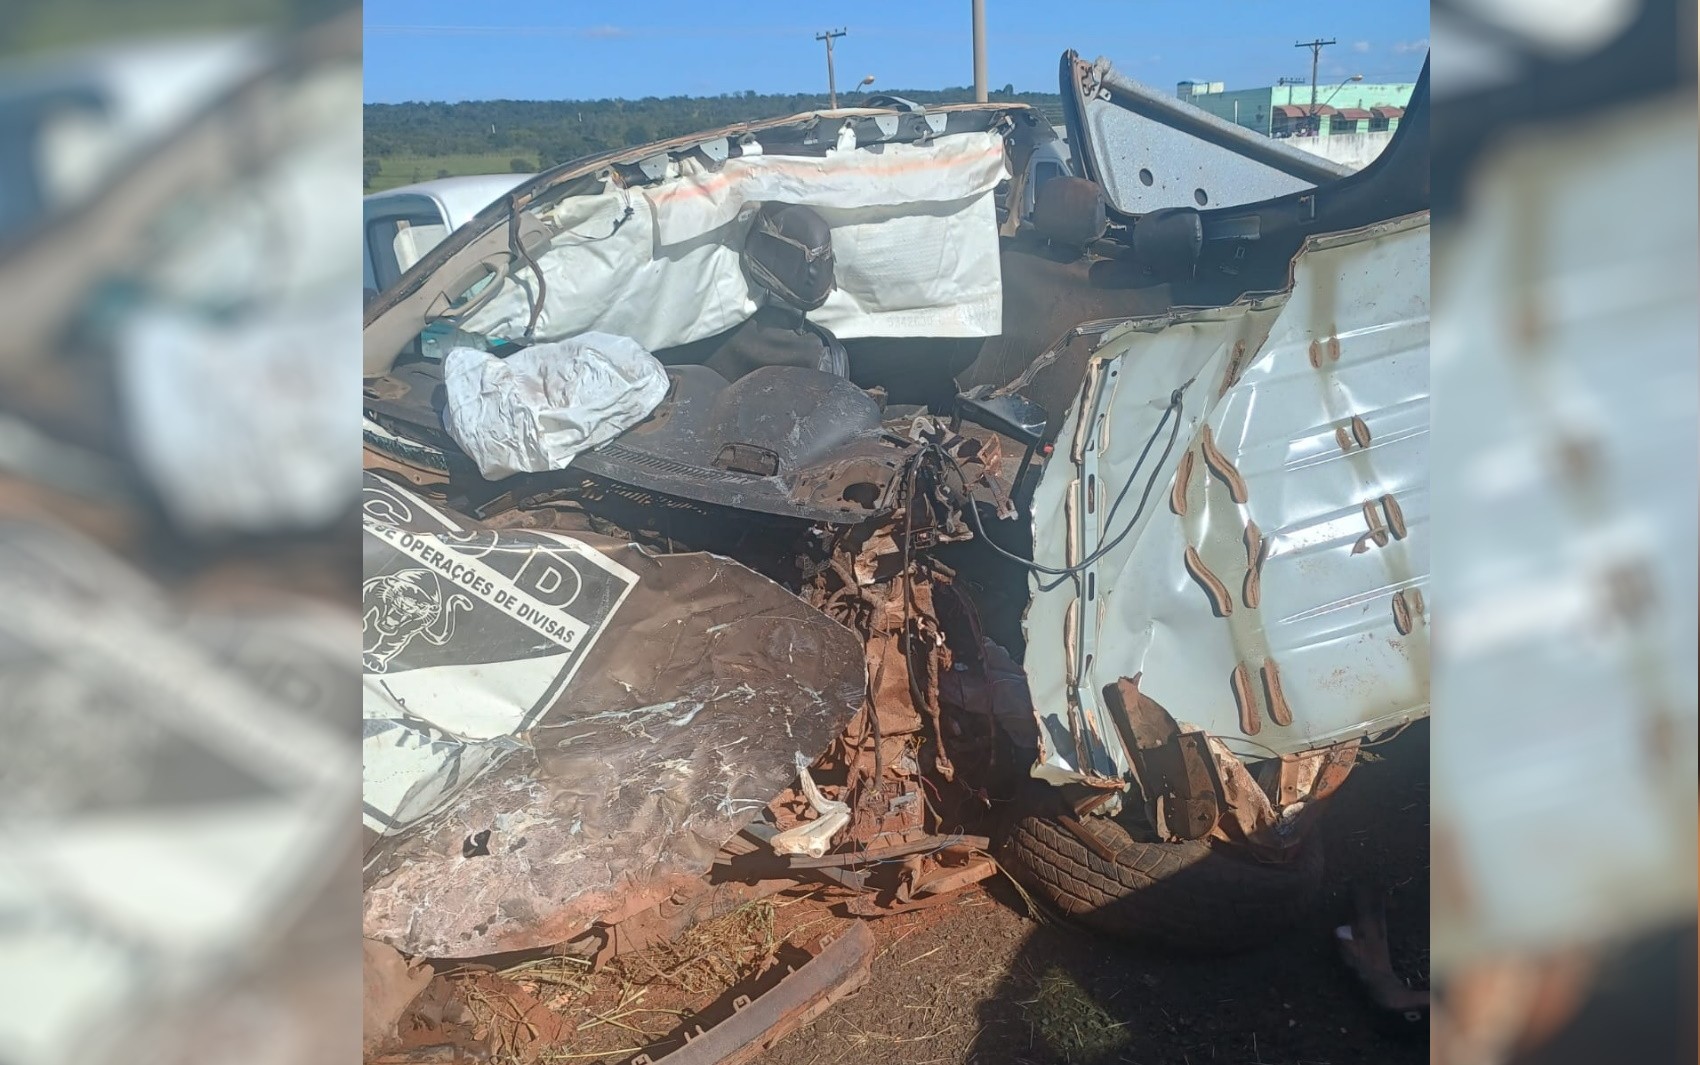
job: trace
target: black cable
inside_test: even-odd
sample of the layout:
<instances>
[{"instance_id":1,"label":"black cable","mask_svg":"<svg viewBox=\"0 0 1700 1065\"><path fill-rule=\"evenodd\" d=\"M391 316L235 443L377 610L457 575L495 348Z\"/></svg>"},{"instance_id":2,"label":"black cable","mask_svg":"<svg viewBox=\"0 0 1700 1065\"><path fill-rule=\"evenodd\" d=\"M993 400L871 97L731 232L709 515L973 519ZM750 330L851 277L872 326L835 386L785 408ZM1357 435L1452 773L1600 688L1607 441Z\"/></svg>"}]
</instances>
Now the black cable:
<instances>
[{"instance_id":1,"label":"black cable","mask_svg":"<svg viewBox=\"0 0 1700 1065\"><path fill-rule=\"evenodd\" d=\"M899 646L905 660L905 670L911 697L917 711L933 717L936 723L942 723L942 713L933 713L934 707L917 682L907 644L910 638L911 608L913 604L913 576L911 556L913 523L913 513L916 503L916 481L921 459L927 452L925 448L914 454L906 464L904 507L905 511L902 560L902 577L903 613L901 635ZM950 762L944 746L942 728L935 728L935 742L938 749L937 759L949 766Z\"/></svg>"},{"instance_id":2,"label":"black cable","mask_svg":"<svg viewBox=\"0 0 1700 1065\"><path fill-rule=\"evenodd\" d=\"M907 645L910 616L910 543L912 532L915 476L919 461L926 453L924 449L915 453L906 461L901 475L904 488L904 529L900 593L903 597L903 614L896 643L898 651L905 659L904 667L911 696L918 713L925 702L920 695ZM881 689L887 660L883 655L875 672L869 696L870 725L874 737L875 785L883 789L883 731L878 720L878 712L873 693ZM873 623L877 626L884 618L876 616Z\"/></svg>"},{"instance_id":3,"label":"black cable","mask_svg":"<svg viewBox=\"0 0 1700 1065\"><path fill-rule=\"evenodd\" d=\"M564 229L557 236L569 235L579 239L566 244L570 247L576 247L611 239L625 223L635 215L635 209L631 206L629 198L623 201L623 210L621 215L613 222L609 232L599 237L594 237Z\"/></svg>"},{"instance_id":4,"label":"black cable","mask_svg":"<svg viewBox=\"0 0 1700 1065\"><path fill-rule=\"evenodd\" d=\"M922 457L934 451L954 470L962 483L963 501L978 534L995 552L1032 570L1065 578L1086 569L1120 544L1136 526L1147 505L1156 482L1178 438L1182 418L1184 390L1193 382L1189 381L1171 392L1169 403L1142 450L1133 472L1106 513L1105 524L1112 523L1165 424L1174 419L1166 446L1142 493L1138 507L1125 528L1075 566L1058 569L1047 567L1008 551L989 538L972 495L971 483L960 462L941 445L930 442L908 459L901 474L905 509L900 593L903 597L903 613L897 647L903 657L910 693L918 710L927 703L920 691L907 645L912 590L909 586L913 513L916 499L915 482ZM883 780L882 735L871 689L868 710L875 741L876 786ZM886 662L883 657L873 680L873 690L879 690ZM1046 592L1060 584L1061 580L1040 589Z\"/></svg>"},{"instance_id":5,"label":"black cable","mask_svg":"<svg viewBox=\"0 0 1700 1065\"><path fill-rule=\"evenodd\" d=\"M1061 585L1065 579L1081 572L1094 565L1123 542L1128 537L1141 518L1153 491L1177 440L1182 420L1179 415L1179 390L1172 394L1176 417L1164 450L1146 483L1137 508L1121 531L1074 566L1063 568L1055 573L1056 579L1048 584L1042 582L1037 586L1041 592L1047 592ZM1135 477L1131 474L1105 518L1104 525L1110 527L1121 502L1134 481ZM1135 467L1135 472L1142 465L1162 425L1160 421ZM974 515L977 528L981 522L976 508ZM1036 572L1051 572L1048 567L1039 567Z\"/></svg>"},{"instance_id":6,"label":"black cable","mask_svg":"<svg viewBox=\"0 0 1700 1065\"><path fill-rule=\"evenodd\" d=\"M1062 578L1076 575L1095 563L1120 544L1131 532L1143 514L1152 492L1177 439L1182 420L1183 394L1187 384L1171 391L1170 401L1157 425L1143 447L1134 470L1135 474L1144 463L1164 426L1173 414L1174 421L1165 449L1147 481L1137 509L1124 528L1078 563L1060 568L1048 567L1009 551L991 539L985 530L978 509L970 495L970 483L959 462L941 447L937 449L955 469L963 483L964 503L977 533L998 554L1035 572ZM1137 477L1130 475L1105 517L1105 524L1109 526ZM1041 586L1041 591L1048 591L1058 586L1059 582Z\"/></svg>"}]
</instances>

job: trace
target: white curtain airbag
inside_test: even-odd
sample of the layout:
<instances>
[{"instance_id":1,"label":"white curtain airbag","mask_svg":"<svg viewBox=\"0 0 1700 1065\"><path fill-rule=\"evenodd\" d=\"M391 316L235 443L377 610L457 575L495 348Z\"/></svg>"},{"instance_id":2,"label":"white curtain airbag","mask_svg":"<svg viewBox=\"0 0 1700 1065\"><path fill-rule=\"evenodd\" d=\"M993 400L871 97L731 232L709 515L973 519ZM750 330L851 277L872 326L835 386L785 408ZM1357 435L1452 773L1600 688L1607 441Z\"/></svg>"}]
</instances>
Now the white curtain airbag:
<instances>
[{"instance_id":1,"label":"white curtain airbag","mask_svg":"<svg viewBox=\"0 0 1700 1065\"><path fill-rule=\"evenodd\" d=\"M1001 333L1001 280L994 189L1004 175L1002 139L990 134L965 134L926 146L891 145L829 154L820 160L764 155L726 161L718 171L688 162L681 177L641 194L622 190L566 199L548 214L558 236L537 258L546 283L533 340L558 341L592 331L628 336L652 352L714 335L745 321L757 307L738 260L749 216L764 199L808 203L832 225L838 289L810 319L845 339L873 336L984 337ZM499 339L521 339L530 320L535 284L522 265L487 304L462 323L465 330Z\"/></svg>"}]
</instances>

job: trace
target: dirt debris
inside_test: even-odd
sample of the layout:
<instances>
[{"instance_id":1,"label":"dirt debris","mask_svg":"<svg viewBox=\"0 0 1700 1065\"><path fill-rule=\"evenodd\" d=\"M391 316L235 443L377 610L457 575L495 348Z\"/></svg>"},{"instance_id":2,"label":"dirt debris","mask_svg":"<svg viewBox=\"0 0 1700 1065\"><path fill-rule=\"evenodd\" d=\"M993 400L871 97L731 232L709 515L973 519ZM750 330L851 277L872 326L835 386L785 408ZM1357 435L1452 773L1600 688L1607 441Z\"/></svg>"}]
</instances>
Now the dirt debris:
<instances>
[{"instance_id":1,"label":"dirt debris","mask_svg":"<svg viewBox=\"0 0 1700 1065\"><path fill-rule=\"evenodd\" d=\"M762 898L695 927L679 938L615 959L598 970L590 959L551 954L498 968L482 964L445 964L401 1021L401 1046L369 1059L370 1065L400 1065L428 1061L488 1061L505 1065L540 1065L551 1062L624 1062L644 1051L657 1058L684 1043L684 1031L716 1023L737 993L756 994L815 951L822 936L848 922L828 909L836 901L815 890L776 899Z\"/></svg>"},{"instance_id":2,"label":"dirt debris","mask_svg":"<svg viewBox=\"0 0 1700 1065\"><path fill-rule=\"evenodd\" d=\"M1035 981L1035 997L1022 1004L1025 1017L1045 1045L1065 1062L1090 1062L1112 1057L1129 1045L1131 1039L1126 1022L1117 1020L1087 992L1073 976L1060 966L1050 966Z\"/></svg>"},{"instance_id":3,"label":"dirt debris","mask_svg":"<svg viewBox=\"0 0 1700 1065\"><path fill-rule=\"evenodd\" d=\"M1415 986L1427 982L1427 728L1422 723L1366 755L1341 790L1355 793L1320 822L1329 853L1328 905L1280 944L1231 960L1197 960L1144 952L1039 916L999 876L938 906L871 922L878 943L869 984L818 1021L781 1041L758 1060L760 1065L1113 1065L1223 1065L1376 1062L1380 1065L1421 1065L1428 1048L1383 1033L1334 947L1332 928L1345 917L1353 885L1369 879L1386 892L1395 967ZM657 1058L681 1044L686 1029L715 1024L734 996L758 991L851 920L836 912L846 893L824 886L752 902L671 942L615 960L598 972L584 959L551 956L497 970L464 965L441 974L415 1005L408 1047L475 1046L478 1030L494 1054L461 1059L532 1065L554 1062L625 1063L642 1050Z\"/></svg>"},{"instance_id":4,"label":"dirt debris","mask_svg":"<svg viewBox=\"0 0 1700 1065\"><path fill-rule=\"evenodd\" d=\"M1196 959L1137 949L1058 921L1036 921L1001 877L937 909L890 917L873 923L880 942L868 986L808 1028L778 1043L756 1065L1195 1065L1427 1065L1427 1044L1379 1028L1379 1018L1338 955L1332 930L1350 915L1353 886L1366 882L1385 892L1394 967L1413 986L1426 986L1428 923L1428 725L1423 721L1375 750L1341 787L1344 798L1319 823L1328 858L1324 905L1280 943L1229 959Z\"/></svg>"}]
</instances>

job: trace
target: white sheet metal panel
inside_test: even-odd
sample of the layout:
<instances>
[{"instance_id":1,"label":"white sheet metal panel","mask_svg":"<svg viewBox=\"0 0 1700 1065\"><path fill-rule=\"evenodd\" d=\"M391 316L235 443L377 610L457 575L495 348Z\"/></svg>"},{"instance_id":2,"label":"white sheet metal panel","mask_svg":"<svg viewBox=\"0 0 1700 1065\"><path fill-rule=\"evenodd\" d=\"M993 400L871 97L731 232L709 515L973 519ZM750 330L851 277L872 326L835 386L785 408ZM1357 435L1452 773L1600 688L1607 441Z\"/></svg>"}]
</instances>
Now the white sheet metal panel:
<instances>
[{"instance_id":1,"label":"white sheet metal panel","mask_svg":"<svg viewBox=\"0 0 1700 1065\"><path fill-rule=\"evenodd\" d=\"M1081 116L1100 184L1113 207L1127 214L1140 214L1173 207L1223 207L1254 203L1310 188L1350 173L1346 167L1295 147L1299 143L1262 136L1173 95L1129 79L1101 59L1085 68L1087 84L1081 98Z\"/></svg>"},{"instance_id":2,"label":"white sheet metal panel","mask_svg":"<svg viewBox=\"0 0 1700 1065\"><path fill-rule=\"evenodd\" d=\"M1313 241L1298 255L1289 292L1224 308L1133 321L1105 336L1034 495L1034 559L1053 568L1077 563L1126 528L1154 471L1150 498L1129 535L1091 566L1065 579L1037 576L1026 622L1028 670L1044 740L1035 775L1055 781L1119 779L1127 772L1127 757L1101 693L1120 678L1143 674L1141 688L1183 723L1206 729L1248 760L1318 747L1389 728L1427 714L1429 645L1424 603L1403 635L1395 622L1394 596L1405 592L1407 608L1428 583L1428 217L1424 213ZM1176 388L1183 388L1183 423L1174 450L1158 470L1167 428L1142 467L1138 459ZM1244 733L1230 679L1242 663L1249 672L1261 726L1254 737ZM1231 595L1222 617L1182 561L1190 545ZM1256 605L1248 605L1246 528L1254 521L1268 545ZM1242 503L1201 454L1204 424L1246 485ZM1259 669L1273 662L1293 720L1285 728L1273 721ZM1367 502L1386 526L1384 495L1395 499L1406 535L1368 541ZM1185 451L1193 454L1183 517L1170 508L1170 488ZM1351 439L1354 416L1369 433L1367 448ZM1130 478L1137 479L1117 514L1111 504Z\"/></svg>"}]
</instances>

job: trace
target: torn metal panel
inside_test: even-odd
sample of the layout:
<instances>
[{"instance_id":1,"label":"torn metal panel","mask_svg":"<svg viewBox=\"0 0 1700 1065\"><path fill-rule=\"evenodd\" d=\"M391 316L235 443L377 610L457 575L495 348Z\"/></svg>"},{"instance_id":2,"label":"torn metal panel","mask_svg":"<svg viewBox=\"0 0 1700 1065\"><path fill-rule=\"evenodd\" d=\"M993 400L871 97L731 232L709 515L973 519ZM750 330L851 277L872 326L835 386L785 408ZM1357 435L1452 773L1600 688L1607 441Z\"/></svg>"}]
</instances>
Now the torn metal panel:
<instances>
[{"instance_id":1,"label":"torn metal panel","mask_svg":"<svg viewBox=\"0 0 1700 1065\"><path fill-rule=\"evenodd\" d=\"M1085 165L1087 175L1099 183L1113 208L1125 214L1139 215L1166 208L1211 208L1237 206L1271 199L1347 176L1351 170L1230 123L1168 94L1136 82L1115 70L1104 58L1090 63L1070 51L1062 57L1062 94L1069 111L1070 138Z\"/></svg>"},{"instance_id":2,"label":"torn metal panel","mask_svg":"<svg viewBox=\"0 0 1700 1065\"><path fill-rule=\"evenodd\" d=\"M404 812L423 819L377 840L367 864L364 933L413 955L472 956L545 946L648 908L708 871L721 844L760 813L795 778L795 754L825 750L864 701L863 647L853 634L775 584L727 559L701 554L650 556L631 544L591 534L563 535L524 529L484 530L463 519L448 533L415 518L414 535L434 530L438 542L498 570L524 564L506 584L470 567L443 575L436 604L458 595L512 615L492 621L487 634L523 615L520 589L549 587L534 566L575 562L584 590L562 606L586 627L566 654L555 639L568 627L530 633L523 625L498 644L472 645L459 665L440 661L403 670L400 653L366 676L366 717L421 732L420 749L459 760L429 779L434 813L423 797ZM424 702L402 707L391 693L410 676L433 710L429 735L416 728ZM392 481L368 498L401 499L423 515L425 502ZM512 696L506 721L494 716L503 691ZM393 566L396 553L384 544L383 563ZM413 641L438 651L422 632ZM476 589L455 581L488 579ZM511 598L492 607L498 589Z\"/></svg>"},{"instance_id":3,"label":"torn metal panel","mask_svg":"<svg viewBox=\"0 0 1700 1065\"><path fill-rule=\"evenodd\" d=\"M472 528L395 482L368 471L362 498L363 550L364 815L368 829L381 833L400 830L438 807L462 781L471 778L517 744L509 737L534 725L560 695L635 584L637 576L580 541L555 533L521 530L500 533Z\"/></svg>"},{"instance_id":4,"label":"torn metal panel","mask_svg":"<svg viewBox=\"0 0 1700 1065\"><path fill-rule=\"evenodd\" d=\"M1026 622L1028 674L1039 713L1042 752L1034 775L1051 780L1119 784L1131 770L1119 727L1100 694L1122 676L1142 674L1141 688L1186 728L1204 729L1247 759L1310 750L1389 728L1426 714L1428 705L1427 548L1428 217L1423 213L1308 242L1296 261L1290 291L1224 308L1135 321L1106 334L1034 494L1034 560L1051 567L1081 565L1069 578L1037 576ZM1176 422L1162 423L1178 389L1181 424L1167 458L1158 463Z\"/></svg>"},{"instance_id":5,"label":"torn metal panel","mask_svg":"<svg viewBox=\"0 0 1700 1065\"><path fill-rule=\"evenodd\" d=\"M1217 838L1250 845L1259 850L1256 844L1270 842L1271 831L1279 822L1279 813L1271 799L1244 765L1219 739L1213 737L1208 741L1221 789L1221 817L1215 829Z\"/></svg>"},{"instance_id":6,"label":"torn metal panel","mask_svg":"<svg viewBox=\"0 0 1700 1065\"><path fill-rule=\"evenodd\" d=\"M363 939L362 1041L363 1051L369 1057L397 1039L399 1024L409 1007L431 981L434 972L424 960L409 961L391 946Z\"/></svg>"},{"instance_id":7,"label":"torn metal panel","mask_svg":"<svg viewBox=\"0 0 1700 1065\"><path fill-rule=\"evenodd\" d=\"M1183 732L1162 707L1139 691L1137 677L1122 679L1103 692L1115 718L1124 727L1123 738L1131 754L1135 778L1147 801L1148 819L1165 841L1203 839L1218 823L1221 802L1212 767L1206 734L1196 731Z\"/></svg>"},{"instance_id":8,"label":"torn metal panel","mask_svg":"<svg viewBox=\"0 0 1700 1065\"><path fill-rule=\"evenodd\" d=\"M1356 759L1358 744L1355 740L1323 750L1264 763L1256 774L1218 738L1208 737L1208 752L1219 789L1221 816L1212 831L1213 838L1244 846L1264 861L1286 861L1296 855L1315 821L1314 815L1348 775ZM1274 782L1260 780L1267 768L1275 767Z\"/></svg>"}]
</instances>

